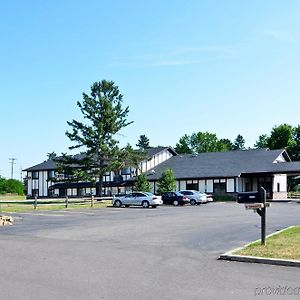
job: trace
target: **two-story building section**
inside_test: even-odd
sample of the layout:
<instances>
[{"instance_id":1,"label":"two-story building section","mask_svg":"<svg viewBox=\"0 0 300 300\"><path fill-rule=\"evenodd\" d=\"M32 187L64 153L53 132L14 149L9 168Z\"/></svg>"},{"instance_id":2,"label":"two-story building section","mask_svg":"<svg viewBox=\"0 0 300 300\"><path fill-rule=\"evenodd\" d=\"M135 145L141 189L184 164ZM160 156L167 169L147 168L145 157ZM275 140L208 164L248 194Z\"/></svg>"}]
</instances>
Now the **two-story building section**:
<instances>
[{"instance_id":1,"label":"two-story building section","mask_svg":"<svg viewBox=\"0 0 300 300\"><path fill-rule=\"evenodd\" d=\"M59 173L57 163L53 160L48 160L29 168L25 169L27 173L27 197L63 197L67 196L72 197L80 197L88 195L96 195L96 184L91 182L64 182L65 176L66 175ZM131 179L136 176L138 172L135 167L127 167L115 172L107 172L103 178L103 194L109 195L128 192L132 190L133 182ZM152 147L147 149L146 148L147 158L140 162L139 171L145 172L176 155L178 154L170 147Z\"/></svg>"}]
</instances>

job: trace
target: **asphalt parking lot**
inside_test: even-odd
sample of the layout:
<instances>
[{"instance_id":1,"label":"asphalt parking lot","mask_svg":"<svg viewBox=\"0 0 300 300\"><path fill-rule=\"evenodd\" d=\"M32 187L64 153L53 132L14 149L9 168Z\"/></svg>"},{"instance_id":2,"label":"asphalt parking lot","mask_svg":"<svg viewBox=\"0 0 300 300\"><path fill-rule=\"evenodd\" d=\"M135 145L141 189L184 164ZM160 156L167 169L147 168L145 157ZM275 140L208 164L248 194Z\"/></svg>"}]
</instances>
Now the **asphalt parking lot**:
<instances>
[{"instance_id":1,"label":"asphalt parking lot","mask_svg":"<svg viewBox=\"0 0 300 300\"><path fill-rule=\"evenodd\" d=\"M28 299L32 300L55 299L131 299L249 299L270 298L269 292L279 287L289 287L295 289L300 286L298 268L223 261L217 259L220 254L254 240L260 238L260 219L258 215L244 209L244 205L233 203L210 203L205 205L178 207L160 207L156 209L128 208L111 208L87 210L49 211L37 211L13 214L15 225L0 227L1 263L1 299ZM288 226L300 223L300 203L275 203L268 209L267 222L267 234ZM286 295L276 296L280 299L300 299L300 295Z\"/></svg>"}]
</instances>

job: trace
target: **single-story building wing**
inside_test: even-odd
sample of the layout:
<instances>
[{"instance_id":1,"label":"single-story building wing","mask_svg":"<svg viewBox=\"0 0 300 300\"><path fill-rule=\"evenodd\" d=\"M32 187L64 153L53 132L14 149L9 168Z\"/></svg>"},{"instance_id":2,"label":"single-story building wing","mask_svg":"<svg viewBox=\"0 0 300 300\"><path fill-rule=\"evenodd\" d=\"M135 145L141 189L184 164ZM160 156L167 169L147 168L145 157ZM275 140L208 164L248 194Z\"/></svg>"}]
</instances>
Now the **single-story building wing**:
<instances>
[{"instance_id":1,"label":"single-story building wing","mask_svg":"<svg viewBox=\"0 0 300 300\"><path fill-rule=\"evenodd\" d=\"M158 188L158 181L161 177L163 171L167 169L172 169L176 180L176 190L190 189L197 190L208 193L212 193L222 195L235 195L239 192L258 191L261 186L267 190L267 195L269 199L287 199L287 176L297 175L300 174L300 162L292 162L286 150L253 149L248 150L221 152L215 152L181 155L177 155L153 168L147 172L147 177L151 184L155 193Z\"/></svg>"}]
</instances>

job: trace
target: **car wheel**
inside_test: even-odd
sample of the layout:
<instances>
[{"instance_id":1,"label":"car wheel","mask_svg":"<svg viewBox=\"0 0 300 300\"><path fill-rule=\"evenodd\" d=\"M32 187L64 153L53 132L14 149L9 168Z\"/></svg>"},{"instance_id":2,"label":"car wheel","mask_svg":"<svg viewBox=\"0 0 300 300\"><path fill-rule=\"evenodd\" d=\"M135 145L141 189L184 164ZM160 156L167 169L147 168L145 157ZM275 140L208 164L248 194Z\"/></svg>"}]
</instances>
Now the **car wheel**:
<instances>
[{"instance_id":1,"label":"car wheel","mask_svg":"<svg viewBox=\"0 0 300 300\"><path fill-rule=\"evenodd\" d=\"M142 207L145 208L149 208L149 202L147 201L143 201L142 203Z\"/></svg>"},{"instance_id":2,"label":"car wheel","mask_svg":"<svg viewBox=\"0 0 300 300\"><path fill-rule=\"evenodd\" d=\"M178 206L179 204L178 200L174 200L173 204L174 206Z\"/></svg>"},{"instance_id":3,"label":"car wheel","mask_svg":"<svg viewBox=\"0 0 300 300\"><path fill-rule=\"evenodd\" d=\"M192 205L196 205L196 200L192 199L190 201L191 206Z\"/></svg>"},{"instance_id":4,"label":"car wheel","mask_svg":"<svg viewBox=\"0 0 300 300\"><path fill-rule=\"evenodd\" d=\"M117 207L121 207L122 206L122 202L120 200L116 200L114 203L114 206Z\"/></svg>"}]
</instances>

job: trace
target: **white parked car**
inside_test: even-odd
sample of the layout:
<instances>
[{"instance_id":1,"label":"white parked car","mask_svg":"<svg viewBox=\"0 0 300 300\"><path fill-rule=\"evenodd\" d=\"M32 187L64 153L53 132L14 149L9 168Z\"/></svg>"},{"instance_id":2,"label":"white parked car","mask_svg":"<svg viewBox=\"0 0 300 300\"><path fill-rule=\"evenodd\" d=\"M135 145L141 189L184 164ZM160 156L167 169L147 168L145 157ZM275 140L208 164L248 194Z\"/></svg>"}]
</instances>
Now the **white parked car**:
<instances>
[{"instance_id":1,"label":"white parked car","mask_svg":"<svg viewBox=\"0 0 300 300\"><path fill-rule=\"evenodd\" d=\"M134 206L141 206L145 208L149 208L150 206L155 209L158 205L162 205L163 203L160 196L157 196L151 193L147 192L134 192L121 196L115 196L113 200L113 206L117 207L121 207L124 205L125 207Z\"/></svg>"},{"instance_id":2,"label":"white parked car","mask_svg":"<svg viewBox=\"0 0 300 300\"><path fill-rule=\"evenodd\" d=\"M192 190L181 190L180 193L184 195L190 199L190 204L193 205L199 204L206 203L209 201L210 201L207 196L207 194L199 192L200 191Z\"/></svg>"}]
</instances>

